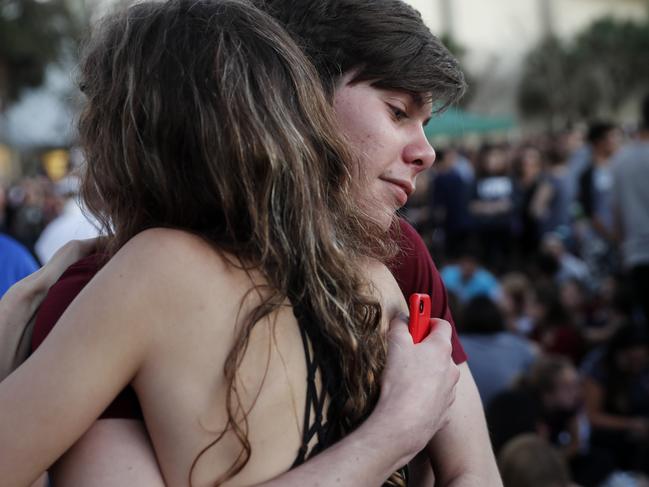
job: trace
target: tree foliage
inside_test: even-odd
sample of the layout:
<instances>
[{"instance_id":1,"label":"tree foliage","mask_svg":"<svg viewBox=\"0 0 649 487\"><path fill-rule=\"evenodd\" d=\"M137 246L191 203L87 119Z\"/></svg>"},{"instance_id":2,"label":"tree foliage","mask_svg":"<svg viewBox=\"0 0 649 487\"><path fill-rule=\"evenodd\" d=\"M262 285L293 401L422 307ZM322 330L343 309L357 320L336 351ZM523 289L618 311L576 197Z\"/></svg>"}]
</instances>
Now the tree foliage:
<instances>
[{"instance_id":1,"label":"tree foliage","mask_svg":"<svg viewBox=\"0 0 649 487\"><path fill-rule=\"evenodd\" d=\"M37 86L42 83L47 65L57 60L64 48L73 44L78 37L79 29L74 17L68 8L65 0L0 0L0 112L7 107L9 103L16 100L24 88Z\"/></svg>"},{"instance_id":2,"label":"tree foliage","mask_svg":"<svg viewBox=\"0 0 649 487\"><path fill-rule=\"evenodd\" d=\"M623 21L610 18L604 18L595 22L568 43L553 37L545 39L529 53L525 61L518 96L519 106L523 115L532 118L545 118L552 127L560 122L593 117L604 114L609 115L614 113L626 102L649 88L649 20L638 21Z\"/></svg>"}]
</instances>

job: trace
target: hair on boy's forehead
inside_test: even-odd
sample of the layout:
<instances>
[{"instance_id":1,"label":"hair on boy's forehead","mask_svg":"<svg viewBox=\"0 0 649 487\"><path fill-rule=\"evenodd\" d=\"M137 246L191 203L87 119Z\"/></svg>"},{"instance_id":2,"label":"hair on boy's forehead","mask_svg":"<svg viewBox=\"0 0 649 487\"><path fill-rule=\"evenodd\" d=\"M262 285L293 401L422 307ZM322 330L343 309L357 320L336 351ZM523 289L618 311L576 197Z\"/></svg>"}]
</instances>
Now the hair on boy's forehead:
<instances>
[{"instance_id":1,"label":"hair on boy's forehead","mask_svg":"<svg viewBox=\"0 0 649 487\"><path fill-rule=\"evenodd\" d=\"M400 0L272 0L253 0L256 5L265 10L278 20L298 42L315 66L326 91L331 96L340 77L351 70L356 70L355 81L371 81L376 87L404 91L432 99L438 109L448 106L461 97L465 89L464 77L457 61L438 38L434 36L424 23L419 12Z\"/></svg>"}]
</instances>

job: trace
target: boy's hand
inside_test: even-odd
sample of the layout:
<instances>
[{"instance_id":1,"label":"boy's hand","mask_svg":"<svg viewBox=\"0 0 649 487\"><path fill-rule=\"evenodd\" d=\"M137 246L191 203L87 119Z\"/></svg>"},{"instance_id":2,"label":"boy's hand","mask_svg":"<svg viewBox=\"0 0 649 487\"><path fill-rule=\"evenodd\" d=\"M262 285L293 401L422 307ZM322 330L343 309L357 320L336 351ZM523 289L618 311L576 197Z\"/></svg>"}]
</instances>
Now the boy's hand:
<instances>
[{"instance_id":1,"label":"boy's hand","mask_svg":"<svg viewBox=\"0 0 649 487\"><path fill-rule=\"evenodd\" d=\"M415 345L408 331L407 322L404 318L398 317L391 321L388 339L388 356L382 379L381 395L374 413L382 415L400 437L410 445L403 445L413 455L423 449L436 432L446 425L449 419L448 412L455 399L455 388L460 376L459 369L452 359L451 326L448 322L440 319L432 319L432 331L421 343Z\"/></svg>"},{"instance_id":2,"label":"boy's hand","mask_svg":"<svg viewBox=\"0 0 649 487\"><path fill-rule=\"evenodd\" d=\"M4 295L0 301L0 381L8 375L26 359L30 350L31 335L34 315L53 284L58 280L65 270L77 261L95 251L100 240L100 239L77 240L69 242L56 252L52 259L43 267L36 272L15 283Z\"/></svg>"}]
</instances>

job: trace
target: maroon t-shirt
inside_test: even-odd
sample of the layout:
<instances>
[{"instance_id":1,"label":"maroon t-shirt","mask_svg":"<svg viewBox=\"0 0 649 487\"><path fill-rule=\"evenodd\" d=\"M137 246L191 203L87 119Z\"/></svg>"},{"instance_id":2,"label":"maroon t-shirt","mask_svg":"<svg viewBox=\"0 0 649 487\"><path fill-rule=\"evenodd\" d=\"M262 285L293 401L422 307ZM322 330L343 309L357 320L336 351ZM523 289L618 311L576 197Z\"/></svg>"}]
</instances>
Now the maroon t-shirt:
<instances>
[{"instance_id":1,"label":"maroon t-shirt","mask_svg":"<svg viewBox=\"0 0 649 487\"><path fill-rule=\"evenodd\" d=\"M428 293L431 297L431 316L445 319L451 323L453 331L452 337L453 361L458 364L466 361L467 357L459 341L447 301L447 293L440 276L424 243L415 230L405 220L400 220L400 254L390 263L389 267L407 300L412 293ZM42 304L37 315L32 338L32 350L36 349L44 340L68 306L100 269L102 265L102 257L96 254L87 257L72 265L52 287ZM142 412L134 390L129 385L116 398L101 415L102 418L131 418L142 419Z\"/></svg>"},{"instance_id":2,"label":"maroon t-shirt","mask_svg":"<svg viewBox=\"0 0 649 487\"><path fill-rule=\"evenodd\" d=\"M467 361L467 356L459 340L453 318L448 303L447 292L440 275L424 242L420 236L412 226L404 220L399 220L400 228L399 243L400 253L388 265L398 284L406 300L414 293L423 293L431 295L431 317L441 318L449 322L452 328L452 356L455 363L459 364Z\"/></svg>"}]
</instances>

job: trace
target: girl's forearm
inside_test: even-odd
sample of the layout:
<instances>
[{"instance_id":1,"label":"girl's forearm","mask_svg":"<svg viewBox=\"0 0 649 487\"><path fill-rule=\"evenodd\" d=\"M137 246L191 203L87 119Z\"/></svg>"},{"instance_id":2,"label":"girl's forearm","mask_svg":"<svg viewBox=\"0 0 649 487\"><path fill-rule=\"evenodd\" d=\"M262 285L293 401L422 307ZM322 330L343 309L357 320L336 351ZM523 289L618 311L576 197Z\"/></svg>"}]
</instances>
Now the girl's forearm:
<instances>
[{"instance_id":1,"label":"girl's forearm","mask_svg":"<svg viewBox=\"0 0 649 487\"><path fill-rule=\"evenodd\" d=\"M259 484L254 487L313 487L334 485L342 487L374 487L382 484L390 475L408 462L412 456L403 440L403 434L399 435L393 434L394 427L376 417L371 417L351 434L300 466L289 471L270 481Z\"/></svg>"}]
</instances>

